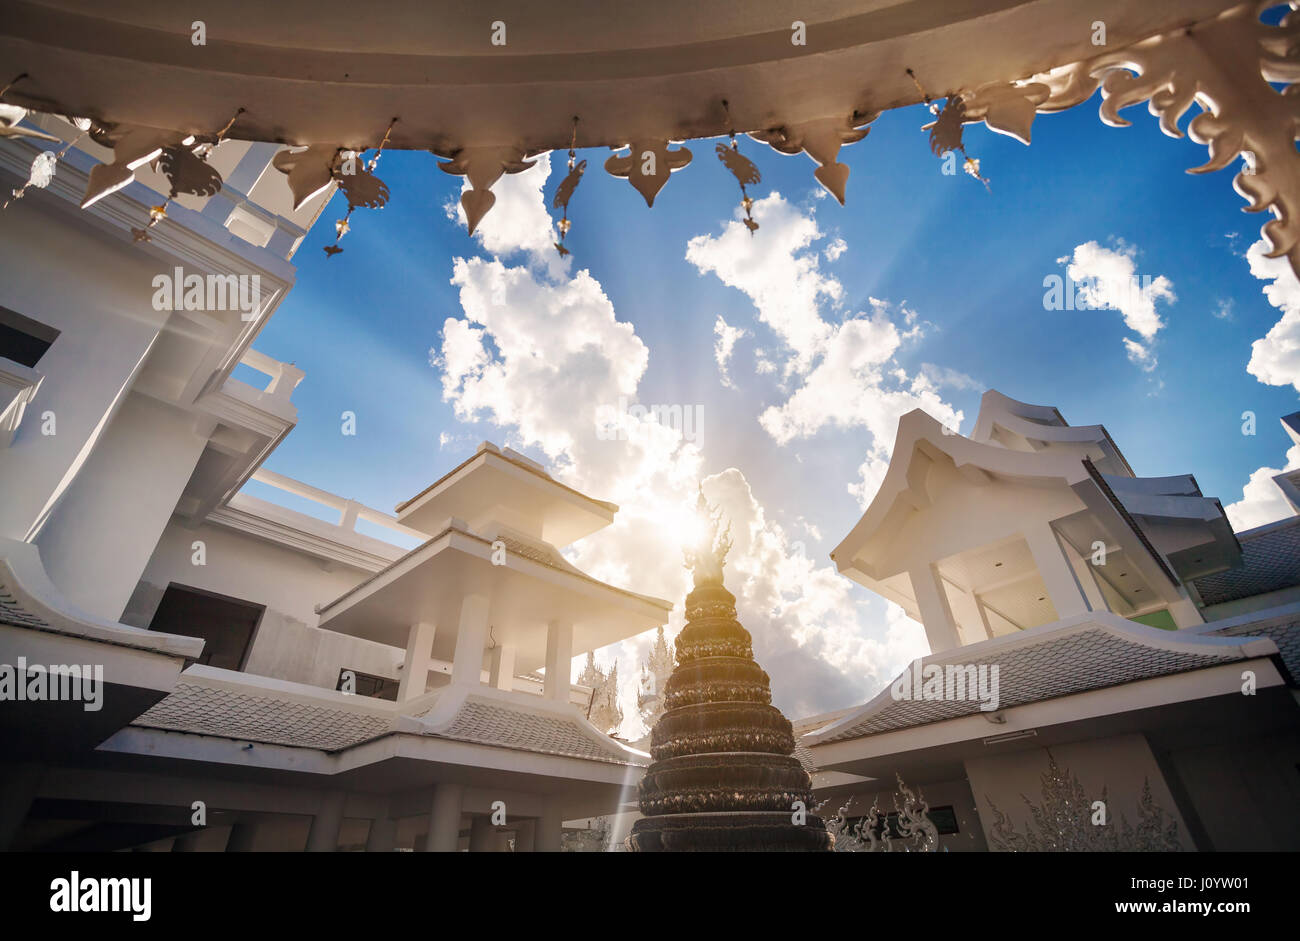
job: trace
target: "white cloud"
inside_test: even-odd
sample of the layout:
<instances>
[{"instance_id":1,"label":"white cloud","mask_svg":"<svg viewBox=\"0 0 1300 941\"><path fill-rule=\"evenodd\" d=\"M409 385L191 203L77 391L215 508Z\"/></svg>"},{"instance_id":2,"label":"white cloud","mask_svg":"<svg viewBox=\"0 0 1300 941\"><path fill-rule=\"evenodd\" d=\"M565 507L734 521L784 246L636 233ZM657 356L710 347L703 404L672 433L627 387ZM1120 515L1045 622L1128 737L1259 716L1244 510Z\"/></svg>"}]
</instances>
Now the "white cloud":
<instances>
[{"instance_id":1,"label":"white cloud","mask_svg":"<svg viewBox=\"0 0 1300 941\"><path fill-rule=\"evenodd\" d=\"M1079 307L1118 310L1128 328L1141 339L1124 338L1128 359L1147 371L1153 371L1158 362L1152 350L1152 342L1164 324L1156 307L1158 301L1173 304L1177 300L1172 283L1164 275L1139 277L1135 263L1137 249L1120 241L1114 249L1103 247L1093 240L1076 246L1068 260L1067 276L1077 284L1076 298Z\"/></svg>"},{"instance_id":2,"label":"white cloud","mask_svg":"<svg viewBox=\"0 0 1300 941\"><path fill-rule=\"evenodd\" d=\"M1261 467L1251 474L1248 483L1244 486L1242 499L1225 507L1225 511L1235 531L1239 532L1275 521L1293 515L1295 511L1287 501L1272 478L1281 473L1300 467L1300 444L1295 444L1286 453L1286 464L1284 468Z\"/></svg>"},{"instance_id":3,"label":"white cloud","mask_svg":"<svg viewBox=\"0 0 1300 941\"><path fill-rule=\"evenodd\" d=\"M753 215L761 221L763 238L753 238L738 218L729 223L720 236L701 235L689 240L685 257L702 272L715 274L723 283L747 293L757 309L760 320L778 334L791 354L785 365L785 374L805 372L821 352L833 329L818 313L821 300L841 301L843 289L839 281L819 270L819 253L808 248L823 237L811 213L806 215L776 192L754 203Z\"/></svg>"},{"instance_id":4,"label":"white cloud","mask_svg":"<svg viewBox=\"0 0 1300 941\"><path fill-rule=\"evenodd\" d=\"M554 280L567 277L572 257L561 257L554 244L558 238L543 195L551 170L551 154L547 153L538 157L534 166L517 174L504 174L491 188L496 202L479 223L474 236L486 251L504 259L521 252L528 256L530 264L540 266ZM449 216L465 225L466 217L458 200L452 200L446 207ZM471 190L467 177L462 184L462 193Z\"/></svg>"},{"instance_id":5,"label":"white cloud","mask_svg":"<svg viewBox=\"0 0 1300 941\"><path fill-rule=\"evenodd\" d=\"M901 305L894 309L883 299L868 297L869 312L860 312L837 323L823 316L824 303L839 304L845 291L839 281L819 269L820 256L813 244L822 238L811 207L805 213L775 192L755 204L754 215L762 219L763 238L753 240L737 216L717 235L703 235L690 239L686 258L702 272L710 272L750 297L760 322L772 329L785 355L782 390L785 400L762 411L759 423L779 445L816 434L824 428L865 429L871 434L861 480L849 488L865 504L875 492L893 443L899 416L916 408L924 409L946 424L960 425L962 415L941 399L935 382L923 374L911 376L892 361L904 342L920 338L927 324L920 322L915 311ZM758 370L761 374L773 360L773 353L758 351ZM896 318L907 328L900 332Z\"/></svg>"},{"instance_id":6,"label":"white cloud","mask_svg":"<svg viewBox=\"0 0 1300 941\"><path fill-rule=\"evenodd\" d=\"M1262 383L1279 386L1292 385L1300 392L1300 282L1286 257L1267 258L1268 245L1260 239L1246 251L1251 273L1261 280L1272 282L1262 289L1268 302L1282 312L1282 316L1265 336L1252 344L1252 354L1246 370Z\"/></svg>"},{"instance_id":7,"label":"white cloud","mask_svg":"<svg viewBox=\"0 0 1300 941\"><path fill-rule=\"evenodd\" d=\"M840 237L828 244L824 251L824 255L828 262L833 262L837 260L847 251L848 246L845 240Z\"/></svg>"},{"instance_id":8,"label":"white cloud","mask_svg":"<svg viewBox=\"0 0 1300 941\"><path fill-rule=\"evenodd\" d=\"M738 340L748 335L748 330L728 325L723 317L719 315L716 320L714 328L715 339L714 350L715 360L717 364L721 383L724 387L735 388L729 373L729 363L736 344Z\"/></svg>"},{"instance_id":9,"label":"white cloud","mask_svg":"<svg viewBox=\"0 0 1300 941\"><path fill-rule=\"evenodd\" d=\"M1235 319L1234 312L1235 303L1233 299L1229 298L1226 299L1220 298L1216 303L1215 309L1211 312L1216 319L1231 321Z\"/></svg>"},{"instance_id":10,"label":"white cloud","mask_svg":"<svg viewBox=\"0 0 1300 941\"><path fill-rule=\"evenodd\" d=\"M946 387L959 391L968 391L982 393L988 388L982 383L967 374L951 368L938 366L930 363L922 363L920 371L935 387Z\"/></svg>"}]
</instances>

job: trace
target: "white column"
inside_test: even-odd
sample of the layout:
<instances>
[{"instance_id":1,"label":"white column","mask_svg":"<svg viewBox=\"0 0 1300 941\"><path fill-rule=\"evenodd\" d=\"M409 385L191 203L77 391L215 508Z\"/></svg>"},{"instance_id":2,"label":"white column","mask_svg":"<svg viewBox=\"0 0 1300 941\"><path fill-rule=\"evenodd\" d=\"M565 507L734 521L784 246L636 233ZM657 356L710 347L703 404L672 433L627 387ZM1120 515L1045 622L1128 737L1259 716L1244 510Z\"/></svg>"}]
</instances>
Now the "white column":
<instances>
[{"instance_id":1,"label":"white column","mask_svg":"<svg viewBox=\"0 0 1300 941\"><path fill-rule=\"evenodd\" d=\"M422 622L411 625L409 632L406 652L399 684L398 701L404 702L422 695L426 692L428 675L432 658L432 646L436 631L436 626L429 623Z\"/></svg>"},{"instance_id":2,"label":"white column","mask_svg":"<svg viewBox=\"0 0 1300 941\"><path fill-rule=\"evenodd\" d=\"M1050 523L1045 522L1027 528L1024 536L1057 614L1058 620L1076 615L1090 613L1092 609Z\"/></svg>"},{"instance_id":3,"label":"white column","mask_svg":"<svg viewBox=\"0 0 1300 941\"><path fill-rule=\"evenodd\" d=\"M516 649L514 645L499 645L490 650L490 685L498 689L508 691L512 690L515 666Z\"/></svg>"},{"instance_id":4,"label":"white column","mask_svg":"<svg viewBox=\"0 0 1300 941\"><path fill-rule=\"evenodd\" d=\"M935 567L931 565L909 571L909 575L923 625L925 629L932 654L962 646L943 583Z\"/></svg>"},{"instance_id":5,"label":"white column","mask_svg":"<svg viewBox=\"0 0 1300 941\"><path fill-rule=\"evenodd\" d=\"M477 686L481 683L483 655L489 628L490 600L487 595L469 594L462 599L456 644L453 660L452 684Z\"/></svg>"},{"instance_id":6,"label":"white column","mask_svg":"<svg viewBox=\"0 0 1300 941\"><path fill-rule=\"evenodd\" d=\"M571 687L570 680L573 640L573 624L567 620L551 620L548 625L544 691L544 698L568 703Z\"/></svg>"},{"instance_id":7,"label":"white column","mask_svg":"<svg viewBox=\"0 0 1300 941\"><path fill-rule=\"evenodd\" d=\"M559 806L554 798L544 799L541 815L537 820L534 829L534 847L537 852L560 852L562 847L562 832L563 824Z\"/></svg>"},{"instance_id":8,"label":"white column","mask_svg":"<svg viewBox=\"0 0 1300 941\"><path fill-rule=\"evenodd\" d=\"M306 846L307 852L336 852L346 799L346 792L342 790L333 790L322 795L321 804L312 820Z\"/></svg>"},{"instance_id":9,"label":"white column","mask_svg":"<svg viewBox=\"0 0 1300 941\"><path fill-rule=\"evenodd\" d=\"M978 594L973 595L980 621L987 638L992 639L995 635L988 617L988 612L985 605Z\"/></svg>"},{"instance_id":10,"label":"white column","mask_svg":"<svg viewBox=\"0 0 1300 941\"><path fill-rule=\"evenodd\" d=\"M464 789L463 785L450 783L435 785L429 824L424 850L428 852L457 852L459 841L461 811Z\"/></svg>"}]
</instances>

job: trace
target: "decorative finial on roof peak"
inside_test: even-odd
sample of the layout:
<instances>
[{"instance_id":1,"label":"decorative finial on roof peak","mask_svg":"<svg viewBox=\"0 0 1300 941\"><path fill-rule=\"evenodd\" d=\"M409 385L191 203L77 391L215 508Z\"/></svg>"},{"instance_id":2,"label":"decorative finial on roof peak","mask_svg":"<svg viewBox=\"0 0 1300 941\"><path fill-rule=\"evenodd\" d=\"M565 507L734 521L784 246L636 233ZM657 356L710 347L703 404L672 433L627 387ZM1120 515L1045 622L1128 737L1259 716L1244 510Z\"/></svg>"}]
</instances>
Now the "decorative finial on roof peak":
<instances>
[{"instance_id":1,"label":"decorative finial on roof peak","mask_svg":"<svg viewBox=\"0 0 1300 941\"><path fill-rule=\"evenodd\" d=\"M695 588L707 583L722 585L723 580L723 569L727 555L733 544L730 532L730 521L723 525L721 509L712 507L705 498L701 484L695 509L701 525L695 544L684 546L685 566L693 571Z\"/></svg>"}]
</instances>

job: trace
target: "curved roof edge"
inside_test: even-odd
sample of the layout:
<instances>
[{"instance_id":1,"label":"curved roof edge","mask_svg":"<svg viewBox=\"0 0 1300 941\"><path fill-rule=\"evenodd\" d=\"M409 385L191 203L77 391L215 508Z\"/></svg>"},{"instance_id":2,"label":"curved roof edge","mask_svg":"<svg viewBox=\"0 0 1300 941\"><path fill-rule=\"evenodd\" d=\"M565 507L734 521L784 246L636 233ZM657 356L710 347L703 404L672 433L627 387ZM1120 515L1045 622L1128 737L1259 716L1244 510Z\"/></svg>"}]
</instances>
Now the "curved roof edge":
<instances>
[{"instance_id":1,"label":"curved roof edge","mask_svg":"<svg viewBox=\"0 0 1300 941\"><path fill-rule=\"evenodd\" d=\"M996 656L1008 656L1017 651L1052 642L1068 636L1098 629L1122 641L1152 650L1212 658L1226 662L1276 655L1279 651L1276 643L1267 637L1211 637L1203 633L1188 631L1168 631L1147 626L1108 612L1095 612L1069 618L914 660L873 698L834 721L802 736L802 744L810 746L857 737L849 733L860 724L896 704L892 689L897 680L912 671L918 665L967 665ZM1143 679L1139 677L1116 684L1099 683L1095 688Z\"/></svg>"},{"instance_id":2,"label":"curved roof edge","mask_svg":"<svg viewBox=\"0 0 1300 941\"><path fill-rule=\"evenodd\" d=\"M959 470L977 473L983 472L1022 480L1059 481L1071 486L1087 478L1088 474L1077 453L1025 452L949 433L939 421L918 408L901 417L889 466L879 490L857 524L830 554L842 573L868 541L897 501L912 492L913 484L911 469L916 451L922 447L946 455Z\"/></svg>"},{"instance_id":3,"label":"curved roof edge","mask_svg":"<svg viewBox=\"0 0 1300 941\"><path fill-rule=\"evenodd\" d=\"M194 659L201 655L204 639L159 632L133 627L89 613L69 602L49 578L44 568L37 545L10 539L0 539L0 624L65 635L168 656Z\"/></svg>"}]
</instances>

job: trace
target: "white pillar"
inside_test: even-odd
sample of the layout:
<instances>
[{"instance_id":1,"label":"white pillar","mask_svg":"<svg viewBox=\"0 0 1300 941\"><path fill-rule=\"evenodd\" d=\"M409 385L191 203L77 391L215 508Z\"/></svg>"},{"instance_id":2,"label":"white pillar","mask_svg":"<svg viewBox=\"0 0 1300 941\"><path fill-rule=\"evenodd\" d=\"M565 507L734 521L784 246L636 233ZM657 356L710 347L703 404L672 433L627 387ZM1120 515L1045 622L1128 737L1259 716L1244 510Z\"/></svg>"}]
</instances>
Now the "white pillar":
<instances>
[{"instance_id":1,"label":"white pillar","mask_svg":"<svg viewBox=\"0 0 1300 941\"><path fill-rule=\"evenodd\" d=\"M1057 614L1058 620L1076 615L1090 613L1092 609L1071 565L1050 523L1044 522L1026 529L1024 536Z\"/></svg>"},{"instance_id":2,"label":"white pillar","mask_svg":"<svg viewBox=\"0 0 1300 941\"><path fill-rule=\"evenodd\" d=\"M333 790L322 795L320 806L312 821L306 845L307 852L336 852L346 799L346 792L342 790Z\"/></svg>"},{"instance_id":3,"label":"white pillar","mask_svg":"<svg viewBox=\"0 0 1300 941\"><path fill-rule=\"evenodd\" d=\"M489 629L490 599L486 594L468 594L462 599L456 644L453 660L452 684L477 686L481 683L483 654Z\"/></svg>"},{"instance_id":4,"label":"white pillar","mask_svg":"<svg viewBox=\"0 0 1300 941\"><path fill-rule=\"evenodd\" d=\"M924 567L909 571L909 575L923 625L933 654L962 646L943 583L935 567L932 563Z\"/></svg>"},{"instance_id":5,"label":"white pillar","mask_svg":"<svg viewBox=\"0 0 1300 941\"><path fill-rule=\"evenodd\" d=\"M537 852L560 852L562 847L562 833L563 823L558 804L554 798L544 800L541 814L535 823L534 832L534 847Z\"/></svg>"},{"instance_id":6,"label":"white pillar","mask_svg":"<svg viewBox=\"0 0 1300 941\"><path fill-rule=\"evenodd\" d=\"M426 692L428 676L432 659L432 646L436 631L436 625L421 622L411 625L408 635L408 642L399 684L398 701L404 702L422 695Z\"/></svg>"},{"instance_id":7,"label":"white pillar","mask_svg":"<svg viewBox=\"0 0 1300 941\"><path fill-rule=\"evenodd\" d=\"M573 631L572 622L565 620L551 620L548 625L544 691L544 698L568 703L571 687L570 681L573 641Z\"/></svg>"},{"instance_id":8,"label":"white pillar","mask_svg":"<svg viewBox=\"0 0 1300 941\"><path fill-rule=\"evenodd\" d=\"M424 848L426 852L454 852L458 850L462 802L464 791L464 785L449 783L435 785L428 830Z\"/></svg>"},{"instance_id":9,"label":"white pillar","mask_svg":"<svg viewBox=\"0 0 1300 941\"><path fill-rule=\"evenodd\" d=\"M1189 598L1185 597L1168 605L1168 610L1177 628L1191 627L1205 623L1200 611Z\"/></svg>"},{"instance_id":10,"label":"white pillar","mask_svg":"<svg viewBox=\"0 0 1300 941\"><path fill-rule=\"evenodd\" d=\"M490 685L498 689L508 691L513 690L513 683L516 654L516 649L514 645L498 645L490 650Z\"/></svg>"},{"instance_id":11,"label":"white pillar","mask_svg":"<svg viewBox=\"0 0 1300 941\"><path fill-rule=\"evenodd\" d=\"M986 635L987 639L992 639L995 635L988 617L988 612L986 606L980 598L978 594L973 595L982 627Z\"/></svg>"}]
</instances>

